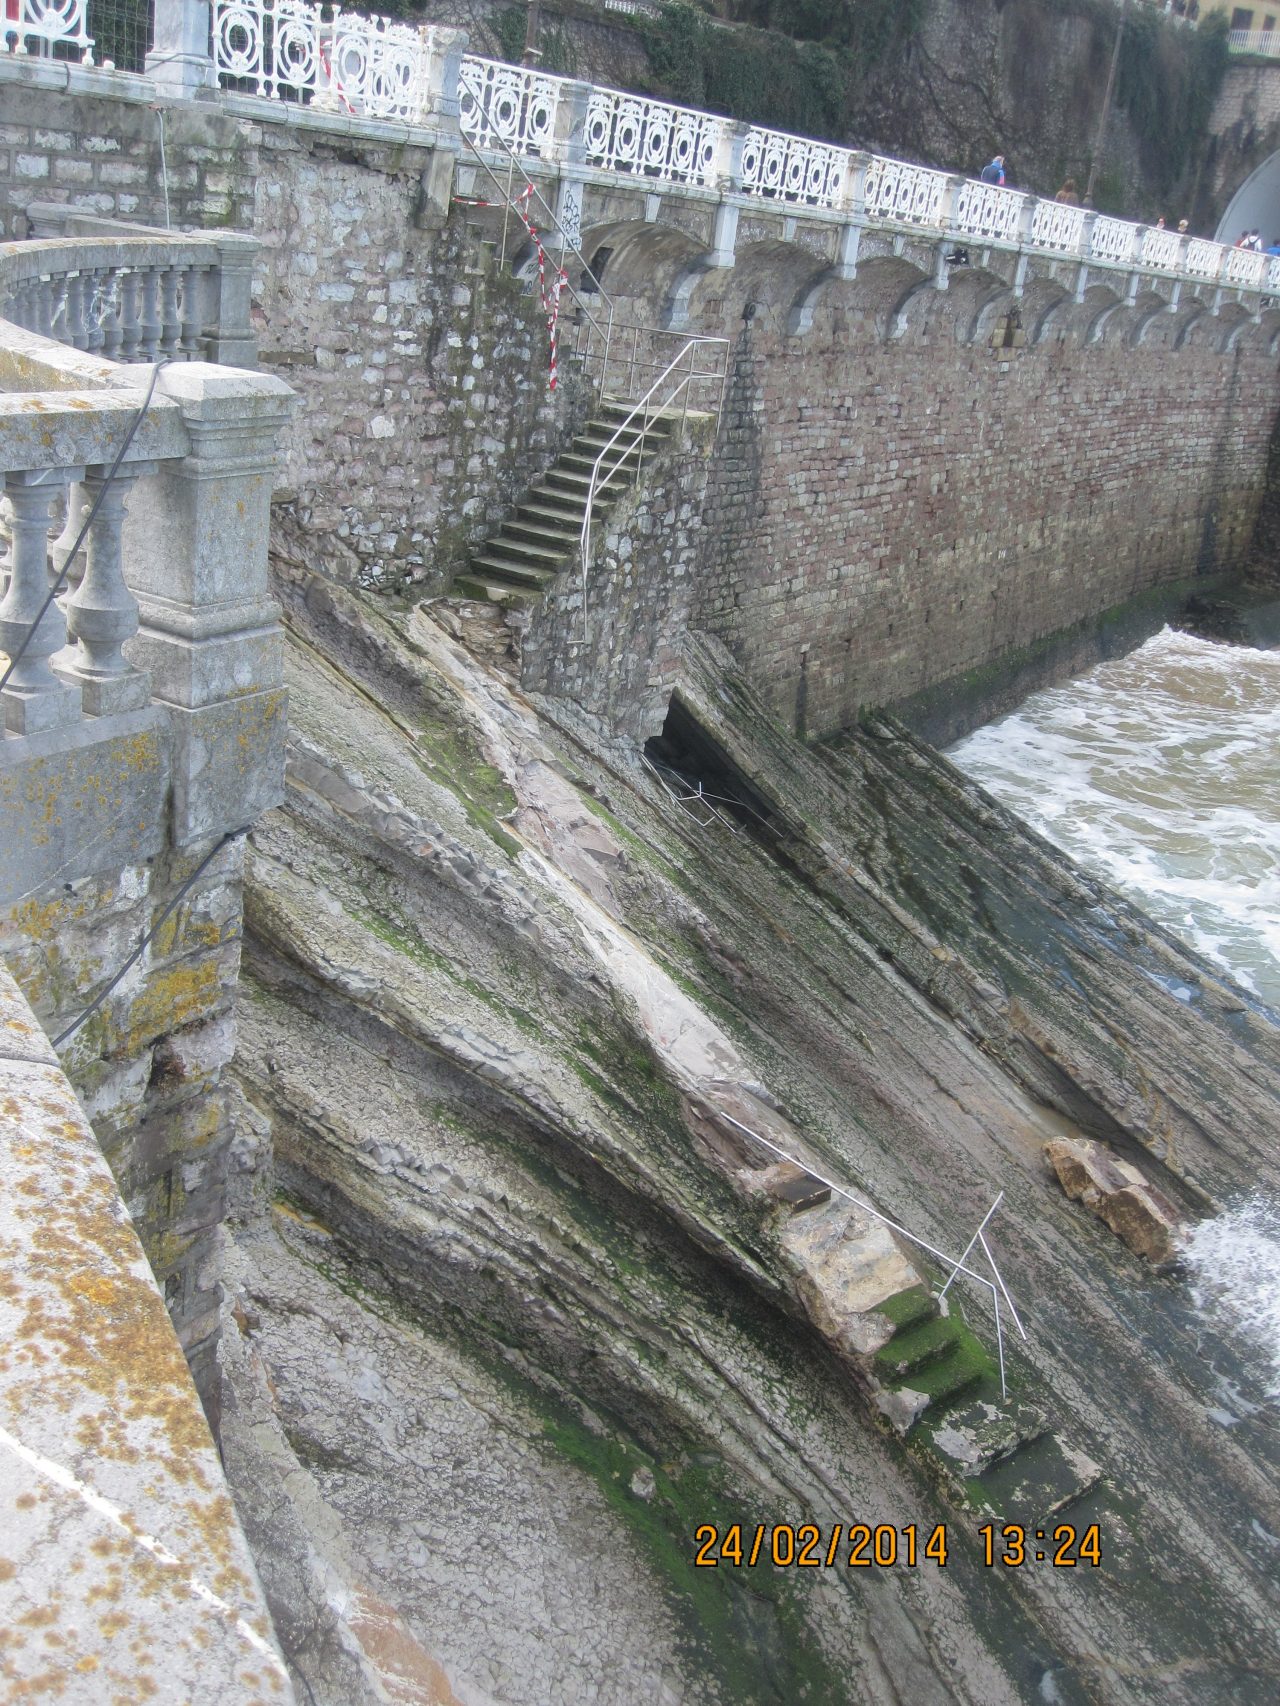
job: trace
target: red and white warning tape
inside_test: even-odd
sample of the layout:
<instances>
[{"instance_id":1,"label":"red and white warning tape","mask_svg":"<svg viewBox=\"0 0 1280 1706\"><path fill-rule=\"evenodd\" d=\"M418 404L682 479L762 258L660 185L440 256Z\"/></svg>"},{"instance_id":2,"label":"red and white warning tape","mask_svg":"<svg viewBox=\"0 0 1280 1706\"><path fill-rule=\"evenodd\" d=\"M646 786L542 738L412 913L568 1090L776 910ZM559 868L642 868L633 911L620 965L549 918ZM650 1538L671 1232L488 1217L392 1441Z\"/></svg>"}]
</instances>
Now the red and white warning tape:
<instances>
[{"instance_id":1,"label":"red and white warning tape","mask_svg":"<svg viewBox=\"0 0 1280 1706\"><path fill-rule=\"evenodd\" d=\"M529 217L529 207L534 190L531 182L516 200L515 209L536 247L538 269L540 302L547 319L549 339L549 390L555 391L557 383L557 330L561 293L568 280L567 271L558 266L548 287L545 251L537 230Z\"/></svg>"}]
</instances>

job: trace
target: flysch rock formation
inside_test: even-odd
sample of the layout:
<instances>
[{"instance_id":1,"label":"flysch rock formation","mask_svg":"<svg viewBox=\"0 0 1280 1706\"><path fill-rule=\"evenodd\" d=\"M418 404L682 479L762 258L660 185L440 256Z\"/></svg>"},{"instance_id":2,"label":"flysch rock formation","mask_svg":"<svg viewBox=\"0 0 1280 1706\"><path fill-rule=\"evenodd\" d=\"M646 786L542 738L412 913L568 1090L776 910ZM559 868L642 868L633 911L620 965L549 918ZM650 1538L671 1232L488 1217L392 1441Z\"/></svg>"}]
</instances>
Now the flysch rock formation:
<instances>
[{"instance_id":1,"label":"flysch rock formation","mask_svg":"<svg viewBox=\"0 0 1280 1706\"><path fill-rule=\"evenodd\" d=\"M1103 1142L1191 1220L1274 1177L1280 1046L1274 1022L1136 912L1094 885L892 721L810 750L772 722L719 646L689 639L667 727L642 754L562 704L520 692L500 615L446 600L394 613L282 563L292 724L288 803L255 831L248 861L235 1216L225 1326L227 1466L301 1696L333 1706L369 1700L519 1703L1271 1700L1280 1677L1274 1574L1280 1524L1274 1431L1245 1352L1206 1330L1173 1263L1155 1271L1059 1187L1043 1148L1058 1138ZM948 1532L948 1564L832 1568L695 1566L696 1528L806 1523L856 1523ZM1003 1317L1008 1396L1001 1393L990 1296L962 1275L938 1304L946 1268L872 1211L957 1257L1001 1190L991 1241L1028 1338ZM1035 1562L1031 1534L1098 1524L1102 1567ZM1025 1523L1027 1563L985 1568L978 1527Z\"/></svg>"}]
</instances>

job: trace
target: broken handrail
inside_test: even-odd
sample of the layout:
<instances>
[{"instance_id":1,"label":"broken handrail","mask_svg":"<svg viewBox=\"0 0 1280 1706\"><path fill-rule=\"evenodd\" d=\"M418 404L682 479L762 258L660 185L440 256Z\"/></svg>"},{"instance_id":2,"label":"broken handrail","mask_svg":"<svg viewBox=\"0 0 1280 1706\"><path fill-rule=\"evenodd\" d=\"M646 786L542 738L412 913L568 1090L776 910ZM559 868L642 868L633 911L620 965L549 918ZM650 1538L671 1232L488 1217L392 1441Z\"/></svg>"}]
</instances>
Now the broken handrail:
<instances>
[{"instance_id":1,"label":"broken handrail","mask_svg":"<svg viewBox=\"0 0 1280 1706\"><path fill-rule=\"evenodd\" d=\"M809 1165L718 1107L716 1115L763 1146L817 1180L829 1189L886 1225L892 1230L951 1267L952 1272L938 1298L940 1302L957 1273L962 1273L991 1292L996 1335L1002 1399L1008 1399L1001 1314L1001 1296L1006 1301L1020 1336L1026 1341L1027 1334L1014 1307L984 1235L984 1230L1003 1198L1002 1189L984 1217L963 1256L956 1260ZM995 1277L995 1282L965 1266L966 1259L975 1242L980 1242Z\"/></svg>"}]
</instances>

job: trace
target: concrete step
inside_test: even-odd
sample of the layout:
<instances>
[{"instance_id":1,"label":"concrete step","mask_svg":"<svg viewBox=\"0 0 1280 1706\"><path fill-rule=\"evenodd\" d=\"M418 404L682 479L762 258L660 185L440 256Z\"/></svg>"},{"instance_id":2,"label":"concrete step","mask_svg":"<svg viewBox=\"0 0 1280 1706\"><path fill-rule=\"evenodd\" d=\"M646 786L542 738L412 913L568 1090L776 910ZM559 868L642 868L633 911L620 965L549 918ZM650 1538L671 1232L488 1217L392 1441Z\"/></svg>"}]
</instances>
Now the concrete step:
<instances>
[{"instance_id":1,"label":"concrete step","mask_svg":"<svg viewBox=\"0 0 1280 1706\"><path fill-rule=\"evenodd\" d=\"M516 521L553 530L566 530L576 538L581 526L582 506L570 500L554 501L552 495L536 487L531 489L529 496L531 500L520 505L516 511Z\"/></svg>"},{"instance_id":2,"label":"concrete step","mask_svg":"<svg viewBox=\"0 0 1280 1706\"><path fill-rule=\"evenodd\" d=\"M569 548L557 539L551 546L545 541L529 541L513 536L508 530L509 523L499 533L486 542L485 550L493 555L514 560L555 573L569 553Z\"/></svg>"},{"instance_id":3,"label":"concrete step","mask_svg":"<svg viewBox=\"0 0 1280 1706\"><path fill-rule=\"evenodd\" d=\"M902 1382L904 1386L926 1395L929 1400L928 1411L931 1416L962 1394L969 1391L983 1381L988 1372L985 1362L978 1363L972 1354L970 1346L962 1340L953 1338L936 1358L919 1364Z\"/></svg>"},{"instance_id":4,"label":"concrete step","mask_svg":"<svg viewBox=\"0 0 1280 1706\"><path fill-rule=\"evenodd\" d=\"M616 453L618 448L612 452L600 464L600 476L602 480L608 476L624 472L632 478L640 463L640 456L637 450L629 450L621 454ZM554 466L556 471L570 471L583 473L589 480L596 468L598 455L581 451L569 450L561 454Z\"/></svg>"},{"instance_id":5,"label":"concrete step","mask_svg":"<svg viewBox=\"0 0 1280 1706\"><path fill-rule=\"evenodd\" d=\"M566 554L577 545L580 534L580 521L567 517L555 517L551 520L528 517L522 510L517 512L516 518L504 524L497 538L516 540Z\"/></svg>"},{"instance_id":6,"label":"concrete step","mask_svg":"<svg viewBox=\"0 0 1280 1706\"><path fill-rule=\"evenodd\" d=\"M955 1323L946 1317L936 1315L900 1329L889 1343L877 1353L877 1365L896 1380L901 1379L909 1386L918 1387L914 1377L918 1371L942 1360L957 1351L958 1335Z\"/></svg>"},{"instance_id":7,"label":"concrete step","mask_svg":"<svg viewBox=\"0 0 1280 1706\"><path fill-rule=\"evenodd\" d=\"M1101 1484L1102 1469L1086 1455L1065 1445L1055 1434L1045 1432L998 1461L979 1480L980 1496L1007 1521L1022 1523L1028 1531L1028 1545L1039 1529L1048 1545L1040 1545L1052 1558L1052 1522Z\"/></svg>"},{"instance_id":8,"label":"concrete step","mask_svg":"<svg viewBox=\"0 0 1280 1706\"><path fill-rule=\"evenodd\" d=\"M585 502L591 479L589 470L585 473L575 468L567 468L558 463L546 472L543 478L546 485L571 494L577 494L580 506ZM597 496L607 490L615 497L619 496L633 484L630 476L618 473L612 473L596 485Z\"/></svg>"},{"instance_id":9,"label":"concrete step","mask_svg":"<svg viewBox=\"0 0 1280 1706\"><path fill-rule=\"evenodd\" d=\"M455 577L454 590L458 595L509 607L521 607L531 605L537 602L540 593L535 589L523 588L473 572L468 572Z\"/></svg>"},{"instance_id":10,"label":"concrete step","mask_svg":"<svg viewBox=\"0 0 1280 1706\"><path fill-rule=\"evenodd\" d=\"M540 592L555 576L556 570L545 568L507 556L504 552L499 552L490 544L483 552L472 559L470 566L471 571L497 581L506 581Z\"/></svg>"}]
</instances>

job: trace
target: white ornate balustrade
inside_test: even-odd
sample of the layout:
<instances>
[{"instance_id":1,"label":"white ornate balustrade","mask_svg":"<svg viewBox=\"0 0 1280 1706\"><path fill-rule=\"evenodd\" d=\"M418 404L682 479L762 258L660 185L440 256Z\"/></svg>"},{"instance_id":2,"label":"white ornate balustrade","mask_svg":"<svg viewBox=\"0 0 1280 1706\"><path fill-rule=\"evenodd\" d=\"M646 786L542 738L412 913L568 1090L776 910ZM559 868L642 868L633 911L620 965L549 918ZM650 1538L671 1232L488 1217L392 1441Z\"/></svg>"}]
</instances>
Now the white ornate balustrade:
<instances>
[{"instance_id":1,"label":"white ornate balustrade","mask_svg":"<svg viewBox=\"0 0 1280 1706\"><path fill-rule=\"evenodd\" d=\"M4 0L3 12L0 16L0 45L9 54L48 55L55 43L61 44L85 64L92 64L94 40L88 32L87 0Z\"/></svg>"},{"instance_id":2,"label":"white ornate balustrade","mask_svg":"<svg viewBox=\"0 0 1280 1706\"><path fill-rule=\"evenodd\" d=\"M864 193L866 212L885 221L937 229L941 227L949 182L947 174L928 168L871 155L865 168Z\"/></svg>"},{"instance_id":3,"label":"white ornate balustrade","mask_svg":"<svg viewBox=\"0 0 1280 1706\"><path fill-rule=\"evenodd\" d=\"M772 203L852 227L875 223L950 239L1073 259L1094 268L1144 269L1238 290L1270 289L1270 271L1251 253L1138 225L907 162L881 157L475 56L448 59L434 27L358 15L316 0L212 0L212 70L226 88L368 120L438 128L455 122L474 149L554 167L704 191L736 204ZM6 0L3 42L9 52L47 52L55 42L91 62L85 0ZM127 284L100 327L90 315L84 348L129 352L134 331ZM46 309L74 317L81 309L73 285L61 305L34 301L20 309L38 318ZM180 323L190 283L180 278L177 297L163 300L178 315L178 344L194 335ZM96 284L90 307L103 303Z\"/></svg>"},{"instance_id":4,"label":"white ornate balustrade","mask_svg":"<svg viewBox=\"0 0 1280 1706\"><path fill-rule=\"evenodd\" d=\"M740 183L743 193L816 208L834 208L844 203L850 178L851 156L846 149L754 126L748 132L743 148Z\"/></svg>"},{"instance_id":5,"label":"white ornate balustrade","mask_svg":"<svg viewBox=\"0 0 1280 1706\"><path fill-rule=\"evenodd\" d=\"M508 150L524 158L548 158L553 155L557 118L562 90L569 86L566 79L469 55L463 60L459 83L460 125L463 133L476 148Z\"/></svg>"},{"instance_id":6,"label":"white ornate balustrade","mask_svg":"<svg viewBox=\"0 0 1280 1706\"><path fill-rule=\"evenodd\" d=\"M302 0L212 0L213 58L221 80L250 86L255 93L270 98L311 101L364 116L411 123L420 122L429 104L434 32L430 26L414 26L381 17L368 18L332 5L314 5Z\"/></svg>"},{"instance_id":7,"label":"white ornate balustrade","mask_svg":"<svg viewBox=\"0 0 1280 1706\"><path fill-rule=\"evenodd\" d=\"M727 130L725 121L703 112L673 106L608 89L591 88L582 143L589 163L604 171L651 178L673 184L712 187L716 184L718 158Z\"/></svg>"}]
</instances>

